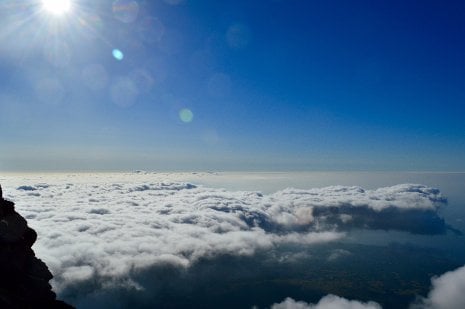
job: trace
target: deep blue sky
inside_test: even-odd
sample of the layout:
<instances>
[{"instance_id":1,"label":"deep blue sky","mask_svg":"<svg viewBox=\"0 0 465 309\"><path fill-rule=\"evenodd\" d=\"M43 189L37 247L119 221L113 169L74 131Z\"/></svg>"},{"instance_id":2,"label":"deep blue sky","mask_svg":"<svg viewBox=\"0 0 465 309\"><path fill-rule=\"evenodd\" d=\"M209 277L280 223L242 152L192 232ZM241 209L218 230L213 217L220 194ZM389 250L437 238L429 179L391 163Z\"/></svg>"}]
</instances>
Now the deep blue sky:
<instances>
[{"instance_id":1,"label":"deep blue sky","mask_svg":"<svg viewBox=\"0 0 465 309\"><path fill-rule=\"evenodd\" d=\"M208 0L106 1L74 0L71 11L61 16L55 16L45 11L40 1L5 1L0 3L0 170L415 170L465 171L465 1L316 1L302 0L224 1Z\"/></svg>"}]
</instances>

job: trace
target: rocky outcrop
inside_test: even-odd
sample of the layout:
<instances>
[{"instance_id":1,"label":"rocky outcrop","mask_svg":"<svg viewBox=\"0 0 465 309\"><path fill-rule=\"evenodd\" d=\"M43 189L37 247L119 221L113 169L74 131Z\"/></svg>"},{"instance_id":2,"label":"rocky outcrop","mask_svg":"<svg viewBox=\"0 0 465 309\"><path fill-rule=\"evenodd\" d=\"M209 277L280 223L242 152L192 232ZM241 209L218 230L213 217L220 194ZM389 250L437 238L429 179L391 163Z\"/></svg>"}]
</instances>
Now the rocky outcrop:
<instances>
[{"instance_id":1,"label":"rocky outcrop","mask_svg":"<svg viewBox=\"0 0 465 309\"><path fill-rule=\"evenodd\" d=\"M45 263L36 257L34 252L31 248L37 238L36 232L28 226L26 220L15 211L13 202L3 199L1 187L0 188L0 308L74 308L63 302L56 299L56 295L52 290L49 280L53 277Z\"/></svg>"}]
</instances>

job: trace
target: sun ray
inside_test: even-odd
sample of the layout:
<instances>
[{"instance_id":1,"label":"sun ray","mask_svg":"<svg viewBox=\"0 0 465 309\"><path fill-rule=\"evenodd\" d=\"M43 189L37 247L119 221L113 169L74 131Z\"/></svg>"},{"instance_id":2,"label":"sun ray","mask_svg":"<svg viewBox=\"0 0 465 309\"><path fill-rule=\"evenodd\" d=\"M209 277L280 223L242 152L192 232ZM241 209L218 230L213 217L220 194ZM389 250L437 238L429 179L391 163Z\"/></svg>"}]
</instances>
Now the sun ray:
<instances>
[{"instance_id":1,"label":"sun ray","mask_svg":"<svg viewBox=\"0 0 465 309\"><path fill-rule=\"evenodd\" d=\"M42 5L45 10L51 14L59 16L67 13L71 10L72 4L70 0L42 0Z\"/></svg>"}]
</instances>

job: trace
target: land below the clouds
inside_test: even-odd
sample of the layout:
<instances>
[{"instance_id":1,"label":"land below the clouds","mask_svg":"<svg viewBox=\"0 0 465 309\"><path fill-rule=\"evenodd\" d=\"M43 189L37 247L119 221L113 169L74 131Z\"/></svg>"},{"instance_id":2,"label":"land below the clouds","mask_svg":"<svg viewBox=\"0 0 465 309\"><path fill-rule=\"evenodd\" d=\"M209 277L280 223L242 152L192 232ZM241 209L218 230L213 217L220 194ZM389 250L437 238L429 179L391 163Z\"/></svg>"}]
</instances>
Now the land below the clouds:
<instances>
[{"instance_id":1,"label":"land below the clouds","mask_svg":"<svg viewBox=\"0 0 465 309\"><path fill-rule=\"evenodd\" d=\"M463 260L444 250L416 247L394 243L387 246L380 246L337 243L337 244L313 246L305 250L295 247L281 248L275 251L259 252L253 256L243 256L225 255L201 259L187 269L167 265L157 266L136 274L133 279L142 285L151 287L148 291L122 288L109 291L103 297L102 293L91 295L93 287L85 283L77 284L63 291L62 297L85 307L100 302L113 305L122 304L127 307L146 308L154 305L163 307L178 308L188 306L192 308L245 308L255 305L261 308L268 308L271 304L280 302L287 297L315 303L327 294L333 294L350 299L365 301L376 301L385 308L406 308L419 296L426 296L431 288L431 278L463 265ZM83 289L89 290L89 296L84 300L78 297Z\"/></svg>"}]
</instances>

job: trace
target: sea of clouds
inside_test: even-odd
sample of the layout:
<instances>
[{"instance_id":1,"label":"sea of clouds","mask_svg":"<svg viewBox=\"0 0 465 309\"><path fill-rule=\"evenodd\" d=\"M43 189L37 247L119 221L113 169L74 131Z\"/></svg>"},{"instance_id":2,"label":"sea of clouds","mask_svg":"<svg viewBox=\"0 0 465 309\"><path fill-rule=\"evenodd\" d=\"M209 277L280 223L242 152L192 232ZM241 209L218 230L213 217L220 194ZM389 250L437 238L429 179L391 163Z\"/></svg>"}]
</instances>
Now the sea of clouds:
<instances>
[{"instance_id":1,"label":"sea of clouds","mask_svg":"<svg viewBox=\"0 0 465 309\"><path fill-rule=\"evenodd\" d=\"M198 185L182 181L180 177L167 174L130 173L126 174L83 174L11 175L1 179L7 198L15 201L17 210L40 235L34 249L37 255L46 262L54 275L53 287L60 295L64 295L82 307L97 307L111 304L109 291L141 291L153 289L152 294L158 291L150 286L157 285L147 274L164 267L172 269L190 269L197 261L222 256L248 256L285 246L309 246L340 240L353 228L395 230L424 234L444 233L448 227L438 215L438 210L448 202L437 189L417 184L404 184L371 190L353 186L336 186L303 190L288 188L268 195L255 191L235 191ZM329 294L314 305L287 299L272 308L378 308L379 304L351 301ZM429 306L434 309L445 292L443 287L453 281L465 282L461 269L457 272L433 280L433 289L428 297L417 301L416 306ZM150 299L144 305L149 307Z\"/></svg>"}]
</instances>

